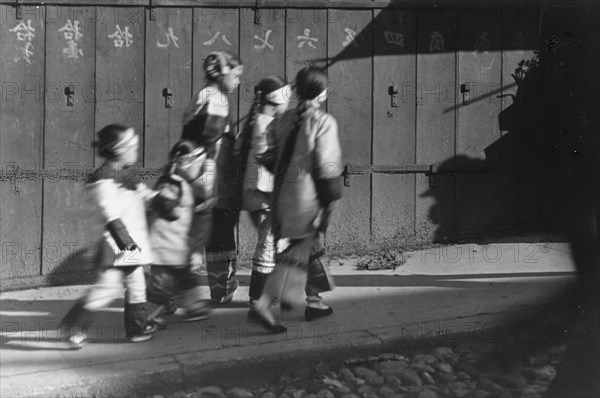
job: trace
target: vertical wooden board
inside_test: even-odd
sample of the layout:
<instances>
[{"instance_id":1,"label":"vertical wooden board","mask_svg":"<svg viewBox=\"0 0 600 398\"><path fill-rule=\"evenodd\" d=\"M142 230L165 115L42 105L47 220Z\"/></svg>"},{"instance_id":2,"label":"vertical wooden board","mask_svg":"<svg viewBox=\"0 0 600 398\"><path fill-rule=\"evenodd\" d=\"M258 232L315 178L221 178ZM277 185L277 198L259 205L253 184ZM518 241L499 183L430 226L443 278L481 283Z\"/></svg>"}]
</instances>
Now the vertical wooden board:
<instances>
[{"instance_id":1,"label":"vertical wooden board","mask_svg":"<svg viewBox=\"0 0 600 398\"><path fill-rule=\"evenodd\" d=\"M501 137L497 119L501 109L501 102L498 96L501 85L501 9L493 6L484 8L467 8L458 10L457 23L457 34L458 58L456 87L457 107L456 155L459 162L471 163L497 169L500 156L484 151ZM486 172L468 173L458 172L456 181L455 234L469 236L483 233L497 225L499 221L500 191L500 174ZM463 88L469 90L469 99L463 92Z\"/></svg>"},{"instance_id":2,"label":"vertical wooden board","mask_svg":"<svg viewBox=\"0 0 600 398\"><path fill-rule=\"evenodd\" d=\"M463 155L480 160L488 160L484 151L486 147L497 140L500 136L497 120L501 102L498 96L501 85L501 10L496 7L481 9L459 9L457 22L458 72L456 85L457 101L457 155ZM469 86L470 102L465 102L460 88L464 84Z\"/></svg>"},{"instance_id":3,"label":"vertical wooden board","mask_svg":"<svg viewBox=\"0 0 600 398\"><path fill-rule=\"evenodd\" d=\"M286 25L284 9L264 9L260 11L260 24L254 24L254 11L249 9L240 9L240 55L245 65L240 88L240 95L239 116L242 126L254 100L254 88L263 77L274 74L284 77L285 71L285 33ZM250 259L255 249L257 233L248 217L241 217L239 224L239 251L241 259Z\"/></svg>"},{"instance_id":4,"label":"vertical wooden board","mask_svg":"<svg viewBox=\"0 0 600 398\"><path fill-rule=\"evenodd\" d=\"M85 174L92 172L94 156L90 144L94 139L94 100L93 93L95 62L95 38L96 30L95 9L91 7L48 7L46 18L46 73L44 167L49 172L44 181L44 194L42 262L42 273L46 275L91 269L94 265L91 257L84 256L86 248L93 247L95 235L88 222L89 212L83 188ZM66 91L71 85L73 93L73 104L69 107Z\"/></svg>"},{"instance_id":5,"label":"vertical wooden board","mask_svg":"<svg viewBox=\"0 0 600 398\"><path fill-rule=\"evenodd\" d=\"M0 182L0 240L2 252L2 258L0 266L0 278L7 278L40 275L40 258L42 211L42 184L40 176L42 159L44 100L44 54L45 32L45 8L24 6L22 20L16 20L15 7L3 5L0 8L0 50L3 58L0 67L0 78L2 86L2 97L0 101L0 157L3 173L13 173L14 178Z\"/></svg>"},{"instance_id":6,"label":"vertical wooden board","mask_svg":"<svg viewBox=\"0 0 600 398\"><path fill-rule=\"evenodd\" d=\"M515 77L522 74L519 64L524 61L532 60L540 44L539 31L539 10L535 4L503 9L502 24L502 110L499 120L502 136L501 143L496 150L501 153L501 163L507 167L514 170L514 166L521 163L519 170L526 170L532 163L530 157L538 151L526 144L528 136L532 138L530 129L522 124L526 121L522 118L528 113L521 103L514 101L517 95L531 97L527 94L528 88L535 84L531 79L519 80L521 87L518 86ZM532 203L534 196L527 192L528 185L520 183L519 176L514 173L503 173L501 178L500 207L500 216L504 225L515 226L536 213L536 204ZM533 97L526 101L526 106L534 105L543 99Z\"/></svg>"},{"instance_id":7,"label":"vertical wooden board","mask_svg":"<svg viewBox=\"0 0 600 398\"><path fill-rule=\"evenodd\" d=\"M192 61L192 21L193 17L191 9L157 8L155 12L156 20L150 21L147 17L146 34L145 109L145 136L144 167L158 168L166 163L170 149L181 137L181 117L191 97ZM169 108L166 95L171 95Z\"/></svg>"},{"instance_id":8,"label":"vertical wooden board","mask_svg":"<svg viewBox=\"0 0 600 398\"><path fill-rule=\"evenodd\" d=\"M416 12L395 9L391 10L376 11L374 21L374 41L373 134L373 164L378 165L401 165L414 163L415 159L416 55ZM382 175L374 174L373 178L372 197L372 237L380 243L396 240L389 243L402 244L414 234L415 175ZM390 89L397 90L396 104L392 104Z\"/></svg>"},{"instance_id":9,"label":"vertical wooden board","mask_svg":"<svg viewBox=\"0 0 600 398\"><path fill-rule=\"evenodd\" d=\"M317 60L327 60L327 9L286 9L286 48L285 55L286 59L285 70L285 76L288 81L292 82L295 78L297 73L306 66L313 65L325 66L323 62L317 62Z\"/></svg>"},{"instance_id":10,"label":"vertical wooden board","mask_svg":"<svg viewBox=\"0 0 600 398\"><path fill-rule=\"evenodd\" d=\"M97 7L96 41L96 110L95 121L96 131L109 124L116 123L132 126L140 137L140 149L139 164L143 160L144 94L144 50L145 10L141 8L117 7Z\"/></svg>"},{"instance_id":11,"label":"vertical wooden board","mask_svg":"<svg viewBox=\"0 0 600 398\"><path fill-rule=\"evenodd\" d=\"M245 65L240 88L240 106L239 111L240 119L244 119L248 112L254 100L254 88L263 77L270 75L285 76L285 9L264 9L260 11L260 24L255 24L253 9L240 9L240 55Z\"/></svg>"},{"instance_id":12,"label":"vertical wooden board","mask_svg":"<svg viewBox=\"0 0 600 398\"><path fill-rule=\"evenodd\" d=\"M455 10L427 10L417 11L417 76L416 145L417 151L416 160L417 164L438 164L443 167L454 160L455 150L455 95L454 91L456 63L455 58L456 45L455 41L456 15ZM444 173L430 177L422 175L417 176L416 191L416 229L420 239L425 240L432 239L442 241L450 238L453 228L454 202L454 186L451 174Z\"/></svg>"},{"instance_id":13,"label":"vertical wooden board","mask_svg":"<svg viewBox=\"0 0 600 398\"><path fill-rule=\"evenodd\" d=\"M332 59L345 50L345 57L330 67L328 72L329 82L328 110L337 120L343 155L343 164L370 165L372 160L371 152L372 146L372 34L371 29L372 11L337 10L328 10L338 15L334 23L332 18L328 18L328 58ZM332 245L359 247L370 242L370 223L371 177L367 176L350 176L351 186L344 190L344 196L332 221L328 238Z\"/></svg>"}]
</instances>

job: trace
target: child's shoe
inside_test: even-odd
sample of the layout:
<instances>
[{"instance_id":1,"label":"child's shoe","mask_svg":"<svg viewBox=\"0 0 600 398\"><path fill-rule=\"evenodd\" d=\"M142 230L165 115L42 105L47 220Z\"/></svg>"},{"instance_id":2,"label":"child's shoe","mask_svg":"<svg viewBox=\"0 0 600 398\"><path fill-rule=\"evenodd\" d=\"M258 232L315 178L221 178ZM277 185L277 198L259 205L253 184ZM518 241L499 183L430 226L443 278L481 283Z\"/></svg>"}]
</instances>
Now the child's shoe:
<instances>
[{"instance_id":1,"label":"child's shoe","mask_svg":"<svg viewBox=\"0 0 600 398\"><path fill-rule=\"evenodd\" d=\"M130 342L135 343L144 342L152 339L153 337L153 333L157 330L156 326L148 324L145 329L143 333L130 336L127 336L127 338Z\"/></svg>"},{"instance_id":2,"label":"child's shoe","mask_svg":"<svg viewBox=\"0 0 600 398\"><path fill-rule=\"evenodd\" d=\"M78 349L76 350L83 348L87 340L87 336L85 334L81 329L76 329L78 330L73 330L69 335L67 339L68 342L72 349Z\"/></svg>"},{"instance_id":3,"label":"child's shoe","mask_svg":"<svg viewBox=\"0 0 600 398\"><path fill-rule=\"evenodd\" d=\"M230 302L231 302L239 286L239 283L236 279L232 284L230 292L228 294L217 300L212 300L217 304L226 304Z\"/></svg>"},{"instance_id":4,"label":"child's shoe","mask_svg":"<svg viewBox=\"0 0 600 398\"><path fill-rule=\"evenodd\" d=\"M330 307L318 308L307 306L305 310L305 318L308 322L316 320L320 318L328 316L332 314L334 310Z\"/></svg>"}]
</instances>

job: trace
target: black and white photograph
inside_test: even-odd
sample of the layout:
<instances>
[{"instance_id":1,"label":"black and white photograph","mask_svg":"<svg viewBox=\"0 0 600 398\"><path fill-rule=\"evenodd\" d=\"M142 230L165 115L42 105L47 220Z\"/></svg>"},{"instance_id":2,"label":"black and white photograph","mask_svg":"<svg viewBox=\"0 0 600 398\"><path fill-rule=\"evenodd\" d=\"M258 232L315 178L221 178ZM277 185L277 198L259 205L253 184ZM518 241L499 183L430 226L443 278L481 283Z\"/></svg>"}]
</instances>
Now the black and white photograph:
<instances>
[{"instance_id":1,"label":"black and white photograph","mask_svg":"<svg viewBox=\"0 0 600 398\"><path fill-rule=\"evenodd\" d=\"M585 0L0 0L0 397L273 398L600 398L600 1Z\"/></svg>"}]
</instances>

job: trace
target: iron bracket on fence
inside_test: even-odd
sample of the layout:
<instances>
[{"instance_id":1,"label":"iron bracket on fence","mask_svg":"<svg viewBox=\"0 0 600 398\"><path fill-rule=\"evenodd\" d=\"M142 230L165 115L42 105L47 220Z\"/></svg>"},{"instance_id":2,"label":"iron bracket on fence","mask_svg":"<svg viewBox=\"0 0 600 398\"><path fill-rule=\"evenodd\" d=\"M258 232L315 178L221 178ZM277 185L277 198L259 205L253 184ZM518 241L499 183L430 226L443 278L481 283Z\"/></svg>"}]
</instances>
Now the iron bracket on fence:
<instances>
[{"instance_id":1,"label":"iron bracket on fence","mask_svg":"<svg viewBox=\"0 0 600 398\"><path fill-rule=\"evenodd\" d=\"M260 9L263 5L263 1L261 0L257 0L255 1L254 12L254 24L256 25L260 25L261 23L261 11Z\"/></svg>"},{"instance_id":2,"label":"iron bracket on fence","mask_svg":"<svg viewBox=\"0 0 600 398\"><path fill-rule=\"evenodd\" d=\"M432 173L432 169L437 165L405 164L403 165L381 165L360 166L348 164L344 168L343 176L344 182L344 186L349 187L350 185L350 176L353 175L382 174L418 174L416 173L428 174Z\"/></svg>"},{"instance_id":3,"label":"iron bracket on fence","mask_svg":"<svg viewBox=\"0 0 600 398\"><path fill-rule=\"evenodd\" d=\"M360 166L349 164L345 165L343 175L344 187L350 187L350 175L387 174L423 174L429 177L429 187L435 186L437 177L442 174L449 174L453 179L460 173L507 173L511 172L518 173L518 165L499 165L474 163L460 164L444 164L442 170L437 162L432 164L410 164L387 166L372 165L366 166Z\"/></svg>"},{"instance_id":4,"label":"iron bracket on fence","mask_svg":"<svg viewBox=\"0 0 600 398\"><path fill-rule=\"evenodd\" d=\"M19 0L15 0L16 15L16 19L18 20L22 20L22 6L19 2Z\"/></svg>"},{"instance_id":5,"label":"iron bracket on fence","mask_svg":"<svg viewBox=\"0 0 600 398\"><path fill-rule=\"evenodd\" d=\"M156 10L153 4L153 0L149 0L149 6L148 4L149 12L149 20L154 21L156 20Z\"/></svg>"}]
</instances>

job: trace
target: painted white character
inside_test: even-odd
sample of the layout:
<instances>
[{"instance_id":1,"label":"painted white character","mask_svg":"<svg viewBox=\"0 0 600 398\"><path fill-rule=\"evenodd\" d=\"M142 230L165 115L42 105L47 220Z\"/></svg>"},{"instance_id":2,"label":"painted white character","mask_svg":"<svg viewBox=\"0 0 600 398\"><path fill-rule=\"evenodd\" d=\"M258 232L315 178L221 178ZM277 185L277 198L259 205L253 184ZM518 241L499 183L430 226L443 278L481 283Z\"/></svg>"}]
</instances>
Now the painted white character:
<instances>
[{"instance_id":1,"label":"painted white character","mask_svg":"<svg viewBox=\"0 0 600 398\"><path fill-rule=\"evenodd\" d=\"M491 42L490 41L488 37L489 33L490 32L485 32L479 36L475 41L475 51L478 52L484 52L488 50Z\"/></svg>"},{"instance_id":2,"label":"painted white character","mask_svg":"<svg viewBox=\"0 0 600 398\"><path fill-rule=\"evenodd\" d=\"M78 49L78 45L74 40L70 40L67 44L68 44L68 48L63 48L63 54L64 54L69 58L79 58L80 55L83 56L83 50L79 48Z\"/></svg>"},{"instance_id":3,"label":"painted white character","mask_svg":"<svg viewBox=\"0 0 600 398\"><path fill-rule=\"evenodd\" d=\"M14 60L16 62L23 58L31 66L31 62L30 58L33 54L33 49L34 47L31 41L35 36L35 29L31 25L31 20L27 20L27 25L22 21L16 26L8 31L15 33L18 41L26 41L25 46L23 47L15 46L16 50L17 48L18 56Z\"/></svg>"},{"instance_id":4,"label":"painted white character","mask_svg":"<svg viewBox=\"0 0 600 398\"><path fill-rule=\"evenodd\" d=\"M256 49L265 49L263 48L268 47L272 50L274 50L274 46L268 42L270 34L272 33L272 30L267 30L265 35L265 39L263 39L257 35L253 35L255 36L253 37L263 43L260 45L255 44L254 47Z\"/></svg>"},{"instance_id":5,"label":"painted white character","mask_svg":"<svg viewBox=\"0 0 600 398\"><path fill-rule=\"evenodd\" d=\"M26 41L30 42L35 37L34 33L36 29L31 26L31 21L29 18L27 21L27 26L22 20L18 25L8 31L15 32L19 41Z\"/></svg>"},{"instance_id":6,"label":"painted white character","mask_svg":"<svg viewBox=\"0 0 600 398\"><path fill-rule=\"evenodd\" d=\"M210 46L214 44L220 36L221 36L222 41L226 43L227 45L232 46L232 44L227 38L225 34L221 35L221 34L219 30L212 38L204 42L203 41L203 45L208 46Z\"/></svg>"},{"instance_id":7,"label":"painted white character","mask_svg":"<svg viewBox=\"0 0 600 398\"><path fill-rule=\"evenodd\" d=\"M297 40L301 42L298 43L298 48L303 48L304 45L307 44L307 46L317 49L314 43L318 42L318 38L310 37L310 32L312 31L308 28L304 30L304 35L301 35L297 36Z\"/></svg>"},{"instance_id":8,"label":"painted white character","mask_svg":"<svg viewBox=\"0 0 600 398\"><path fill-rule=\"evenodd\" d=\"M384 36L387 42L387 43L397 45L401 47L404 47L404 36L403 34L398 32L386 31L385 33L384 31Z\"/></svg>"},{"instance_id":9,"label":"painted white character","mask_svg":"<svg viewBox=\"0 0 600 398\"><path fill-rule=\"evenodd\" d=\"M179 38L174 35L173 28L169 26L167 34L165 33L167 40L166 44L161 43L159 38L158 40L157 38L157 47L162 48L166 48L170 45L171 41L172 41L175 47L179 48L178 42Z\"/></svg>"},{"instance_id":10,"label":"painted white character","mask_svg":"<svg viewBox=\"0 0 600 398\"><path fill-rule=\"evenodd\" d=\"M31 66L31 62L30 58L33 54L32 50L33 46L31 42L26 42L25 47L21 48L17 47L18 51L22 54L22 58ZM21 57L15 59L15 61L18 61Z\"/></svg>"},{"instance_id":11,"label":"painted white character","mask_svg":"<svg viewBox=\"0 0 600 398\"><path fill-rule=\"evenodd\" d=\"M128 48L133 42L133 35L129 33L129 26L125 26L123 31L117 23L116 25L116 31L112 34L107 37L114 40L114 46L121 48L125 44Z\"/></svg>"},{"instance_id":12,"label":"painted white character","mask_svg":"<svg viewBox=\"0 0 600 398\"><path fill-rule=\"evenodd\" d=\"M78 19L73 22L69 19L68 19L66 24L61 28L58 31L63 33L66 40L67 40L68 47L63 49L63 53L69 58L79 58L79 55L83 56L83 52L82 49L78 48L76 41L80 39L83 35L80 30Z\"/></svg>"},{"instance_id":13,"label":"painted white character","mask_svg":"<svg viewBox=\"0 0 600 398\"><path fill-rule=\"evenodd\" d=\"M433 31L430 36L431 42L430 40L429 50L430 52L437 51L444 51L445 49L444 44L445 46L445 39L443 34L437 31Z\"/></svg>"},{"instance_id":14,"label":"painted white character","mask_svg":"<svg viewBox=\"0 0 600 398\"><path fill-rule=\"evenodd\" d=\"M73 22L69 19L67 19L67 24L66 24L61 28L58 31L63 33L66 40L79 40L83 35L80 31L79 23L78 19Z\"/></svg>"},{"instance_id":15,"label":"painted white character","mask_svg":"<svg viewBox=\"0 0 600 398\"><path fill-rule=\"evenodd\" d=\"M351 43L355 46L359 45L354 41L356 37L356 32L351 29L347 28L345 29L346 35L346 37L344 42L342 43L344 47L348 46Z\"/></svg>"}]
</instances>

